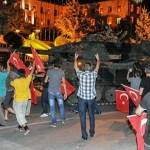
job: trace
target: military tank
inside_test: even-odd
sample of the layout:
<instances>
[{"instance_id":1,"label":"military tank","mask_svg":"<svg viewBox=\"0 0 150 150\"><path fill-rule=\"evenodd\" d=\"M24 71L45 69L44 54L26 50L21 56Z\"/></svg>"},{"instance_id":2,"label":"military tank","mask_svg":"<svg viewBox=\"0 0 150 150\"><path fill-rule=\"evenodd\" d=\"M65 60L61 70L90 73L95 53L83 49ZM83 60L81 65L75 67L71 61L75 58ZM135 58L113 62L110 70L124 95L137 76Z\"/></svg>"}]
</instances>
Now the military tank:
<instances>
[{"instance_id":1,"label":"military tank","mask_svg":"<svg viewBox=\"0 0 150 150\"><path fill-rule=\"evenodd\" d=\"M143 66L150 61L150 42L145 41L139 44L133 44L117 42L115 43L109 42L87 41L82 41L80 42L67 44L62 46L52 48L51 50L50 57L57 57L61 58L61 67L65 70L66 74L66 78L70 80L74 85L74 86L78 87L78 80L75 74L73 66L74 56L75 53L78 53L80 57L79 61L78 59L80 65L82 65L82 60L91 61L94 65L95 63L95 58L94 56L97 52L99 55L101 60L101 64L98 75L97 82L96 81L97 96L96 100L97 102L106 104L110 103L115 103L115 90L119 88L121 88L121 84L128 84L126 77L127 72L129 68L140 69L143 73ZM69 98L71 103L77 103L76 92Z\"/></svg>"}]
</instances>

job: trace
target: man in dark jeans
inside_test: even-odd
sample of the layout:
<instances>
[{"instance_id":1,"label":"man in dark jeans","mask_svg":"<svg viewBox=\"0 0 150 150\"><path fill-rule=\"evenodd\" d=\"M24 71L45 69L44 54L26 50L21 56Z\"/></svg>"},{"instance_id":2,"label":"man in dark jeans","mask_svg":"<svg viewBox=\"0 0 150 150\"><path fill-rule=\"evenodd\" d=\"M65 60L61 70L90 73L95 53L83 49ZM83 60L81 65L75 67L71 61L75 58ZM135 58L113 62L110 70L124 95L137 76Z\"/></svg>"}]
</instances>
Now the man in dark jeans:
<instances>
[{"instance_id":1,"label":"man in dark jeans","mask_svg":"<svg viewBox=\"0 0 150 150\"><path fill-rule=\"evenodd\" d=\"M48 96L48 83L45 83L43 87L43 91L41 97L41 102L42 110L42 114L39 116L43 118L44 117L48 117L49 113L48 114L49 110L48 112L49 105Z\"/></svg>"},{"instance_id":2,"label":"man in dark jeans","mask_svg":"<svg viewBox=\"0 0 150 150\"><path fill-rule=\"evenodd\" d=\"M48 70L47 74L45 78L45 83L49 82L47 83L49 84L48 87L48 94L50 109L51 123L51 127L56 127L57 123L57 120L55 106L55 100L57 100L60 112L62 124L64 124L65 118L64 102L63 98L66 99L67 97L66 85L65 80L65 74L63 70L61 69L59 63L60 65L60 61L59 59L55 59L53 62L53 66L49 69ZM61 90L61 83L64 89L64 95L62 95Z\"/></svg>"},{"instance_id":3,"label":"man in dark jeans","mask_svg":"<svg viewBox=\"0 0 150 150\"><path fill-rule=\"evenodd\" d=\"M79 113L81 125L82 139L87 140L88 136L86 129L86 114L87 110L88 110L90 122L90 128L89 132L91 137L93 137L95 133L95 104L96 92L95 85L98 72L100 64L100 62L99 55L97 54L95 55L96 59L96 66L94 70L92 70L92 64L90 63L85 63L83 70L80 70L79 66L78 68L78 63L77 63L79 55L77 54L75 54L74 67L75 70L79 80L79 87L77 95L79 99Z\"/></svg>"},{"instance_id":4,"label":"man in dark jeans","mask_svg":"<svg viewBox=\"0 0 150 150\"><path fill-rule=\"evenodd\" d=\"M142 100L139 106L137 107L136 112L137 115L141 115L144 110L146 110L148 115L148 120L146 126L145 134L144 136L145 150L150 150L150 68L147 68L145 69L146 77L142 79L140 86L140 93L142 96Z\"/></svg>"}]
</instances>

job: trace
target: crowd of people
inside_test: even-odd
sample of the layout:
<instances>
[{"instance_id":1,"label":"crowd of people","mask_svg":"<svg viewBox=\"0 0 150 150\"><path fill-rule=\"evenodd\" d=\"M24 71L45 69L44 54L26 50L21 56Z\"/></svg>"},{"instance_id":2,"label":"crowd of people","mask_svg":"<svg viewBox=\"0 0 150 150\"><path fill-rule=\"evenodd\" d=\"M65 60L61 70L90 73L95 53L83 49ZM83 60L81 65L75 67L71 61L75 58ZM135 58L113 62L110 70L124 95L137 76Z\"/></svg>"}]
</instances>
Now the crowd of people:
<instances>
[{"instance_id":1,"label":"crowd of people","mask_svg":"<svg viewBox=\"0 0 150 150\"><path fill-rule=\"evenodd\" d=\"M15 115L18 124L17 129L20 131L24 130L24 135L27 135L30 131L28 124L27 126L27 121L26 116L30 115L31 101L31 92L30 88L32 84L33 74L36 70L35 63L31 64L25 63L26 67L30 68L30 73L26 74L26 69L16 69L14 64L11 64L10 60L8 59L6 68L1 65L0 70L0 105L1 103L0 112L0 126L5 126L9 118L8 115L9 112ZM94 100L96 96L96 92L95 88L96 80L100 63L99 55L97 53L95 56L97 63L95 68L93 71L93 65L88 62L84 64L84 69L82 70L78 67L77 62L79 55L75 54L74 68L77 74L79 81L79 88L77 96L79 97L79 111L81 123L81 127L82 139L87 140L88 136L86 129L86 113L88 109L90 120L90 128L89 132L91 137L93 137L95 133L95 119L94 114L95 102ZM41 102L43 110L41 117L46 117L49 113L51 121L50 126L55 127L57 126L57 122L55 106L55 100L57 100L60 112L61 120L63 125L65 122L65 116L64 99L67 99L67 93L65 79L65 75L64 71L60 67L59 60L55 58L52 64L48 68L43 81L44 88L41 97ZM62 86L64 90L64 94L62 96L61 87ZM50 109L50 114L49 112Z\"/></svg>"},{"instance_id":2,"label":"crowd of people","mask_svg":"<svg viewBox=\"0 0 150 150\"><path fill-rule=\"evenodd\" d=\"M0 126L4 126L9 118L8 116L9 112L15 114L18 123L18 127L17 127L20 131L24 130L24 135L27 135L30 131L29 126L28 128L26 117L30 114L31 102L31 95L30 86L32 85L33 75L36 69L34 62L26 65L30 70L30 72L27 76L24 69L17 69L12 65L8 59L6 68L1 65L0 68ZM79 85L77 93L79 110L79 114L81 127L81 136L83 140L87 140L89 136L94 138L95 132L95 105L96 91L95 87L99 69L100 65L100 58L98 54L95 54L96 64L95 68L91 62L85 61L81 69L76 62L78 62L79 54L75 53L74 62L74 68L78 79ZM41 97L41 102L43 110L41 117L46 117L50 115L51 122L49 126L56 127L57 125L57 118L55 106L55 102L57 101L59 107L61 120L62 124L65 124L65 114L64 99L67 99L67 92L65 80L65 73L60 67L59 61L56 58L48 68L43 79L43 91ZM144 138L145 138L145 144L146 150L150 149L150 122L149 124L150 116L150 67L146 66L144 70L145 74L143 77L141 70L135 69L134 67L128 71L127 75L127 79L133 89L139 90L142 97L140 105L136 108L132 101L129 100L130 107L129 108L129 115L136 113L138 115L139 115L146 110L148 115L148 121L146 130ZM90 124L89 135L86 128L86 114L88 111ZM61 90L62 85L64 92L63 96Z\"/></svg>"}]
</instances>

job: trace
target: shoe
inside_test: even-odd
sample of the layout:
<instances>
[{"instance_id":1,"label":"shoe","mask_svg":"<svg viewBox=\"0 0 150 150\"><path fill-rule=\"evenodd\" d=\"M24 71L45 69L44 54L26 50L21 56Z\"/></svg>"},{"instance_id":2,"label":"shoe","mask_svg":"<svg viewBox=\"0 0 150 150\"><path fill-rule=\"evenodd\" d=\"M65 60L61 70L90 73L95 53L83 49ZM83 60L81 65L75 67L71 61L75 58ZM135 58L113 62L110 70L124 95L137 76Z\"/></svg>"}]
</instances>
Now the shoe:
<instances>
[{"instance_id":1,"label":"shoe","mask_svg":"<svg viewBox=\"0 0 150 150\"><path fill-rule=\"evenodd\" d=\"M19 125L18 124L17 130L20 130L18 131L23 132L23 127Z\"/></svg>"},{"instance_id":2,"label":"shoe","mask_svg":"<svg viewBox=\"0 0 150 150\"><path fill-rule=\"evenodd\" d=\"M84 140L87 140L89 138L82 136L83 141Z\"/></svg>"},{"instance_id":3,"label":"shoe","mask_svg":"<svg viewBox=\"0 0 150 150\"><path fill-rule=\"evenodd\" d=\"M49 125L52 127L55 128L57 127L56 124L57 123L53 123Z\"/></svg>"},{"instance_id":4,"label":"shoe","mask_svg":"<svg viewBox=\"0 0 150 150\"><path fill-rule=\"evenodd\" d=\"M48 114L44 113L40 115L41 118L48 117Z\"/></svg>"},{"instance_id":5,"label":"shoe","mask_svg":"<svg viewBox=\"0 0 150 150\"><path fill-rule=\"evenodd\" d=\"M94 137L94 135L96 134L92 133L91 132L90 137Z\"/></svg>"},{"instance_id":6,"label":"shoe","mask_svg":"<svg viewBox=\"0 0 150 150\"><path fill-rule=\"evenodd\" d=\"M5 125L4 124L0 124L0 127L4 127Z\"/></svg>"},{"instance_id":7,"label":"shoe","mask_svg":"<svg viewBox=\"0 0 150 150\"><path fill-rule=\"evenodd\" d=\"M65 123L65 121L60 122L64 125Z\"/></svg>"},{"instance_id":8,"label":"shoe","mask_svg":"<svg viewBox=\"0 0 150 150\"><path fill-rule=\"evenodd\" d=\"M30 132L30 130L28 126L26 125L24 128L25 131L24 135L28 135Z\"/></svg>"},{"instance_id":9,"label":"shoe","mask_svg":"<svg viewBox=\"0 0 150 150\"><path fill-rule=\"evenodd\" d=\"M31 130L27 129L24 134L25 135L27 135L31 132L29 131Z\"/></svg>"},{"instance_id":10,"label":"shoe","mask_svg":"<svg viewBox=\"0 0 150 150\"><path fill-rule=\"evenodd\" d=\"M94 137L95 133L95 131L91 132L90 133L90 129L89 131L90 137Z\"/></svg>"}]
</instances>

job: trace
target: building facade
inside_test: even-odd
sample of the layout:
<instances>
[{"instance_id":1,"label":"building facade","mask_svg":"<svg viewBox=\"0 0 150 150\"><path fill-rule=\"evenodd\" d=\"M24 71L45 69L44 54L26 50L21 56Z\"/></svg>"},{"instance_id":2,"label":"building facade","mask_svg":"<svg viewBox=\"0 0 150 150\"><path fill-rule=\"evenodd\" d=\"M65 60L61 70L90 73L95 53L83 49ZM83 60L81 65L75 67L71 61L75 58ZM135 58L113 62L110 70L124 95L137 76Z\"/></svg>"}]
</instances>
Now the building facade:
<instances>
[{"instance_id":1,"label":"building facade","mask_svg":"<svg viewBox=\"0 0 150 150\"><path fill-rule=\"evenodd\" d=\"M23 10L24 10L25 14L25 21L30 23L41 29L44 28L54 28L55 18L59 15L63 15L65 11L66 5L60 5L53 3L48 2L40 0L20 0L20 5ZM126 17L126 16L130 16L130 17L133 23L134 22L137 16L140 14L141 10L141 6L137 5L131 3L131 0L104 0L106 1L101 1L97 3L92 4L86 4L87 5L89 5L89 7L92 7L93 11L95 8L95 12L100 14L101 16L105 17L105 24L107 24L113 27L117 26L118 23L119 25L120 20ZM84 4L81 5L85 5L85 4ZM94 22L93 20L92 23Z\"/></svg>"}]
</instances>

